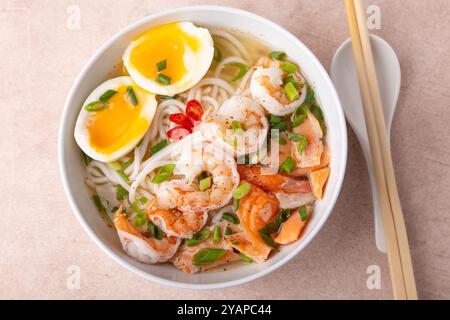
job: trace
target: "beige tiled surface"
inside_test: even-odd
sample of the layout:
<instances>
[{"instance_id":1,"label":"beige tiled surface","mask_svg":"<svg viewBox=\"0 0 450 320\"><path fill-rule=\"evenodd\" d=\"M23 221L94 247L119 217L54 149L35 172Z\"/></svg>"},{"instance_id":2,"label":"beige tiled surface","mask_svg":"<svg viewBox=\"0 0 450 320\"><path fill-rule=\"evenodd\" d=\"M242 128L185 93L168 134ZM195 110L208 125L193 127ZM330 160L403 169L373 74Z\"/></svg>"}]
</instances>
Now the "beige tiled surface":
<instances>
[{"instance_id":1,"label":"beige tiled surface","mask_svg":"<svg viewBox=\"0 0 450 320\"><path fill-rule=\"evenodd\" d=\"M368 179L362 153L353 133L350 129L348 168L341 194L334 211L321 233L301 254L276 272L246 285L222 290L206 291L178 290L143 280L113 262L86 235L70 210L61 186L57 164L57 130L65 97L75 77L84 63L106 39L128 24L160 9L184 4L213 3L240 7L272 19L298 36L318 57L328 69L337 46L348 36L343 2L337 0L215 1L186 1L26 0L11 1L1 0L0 5L0 111L2 122L0 128L2 217L0 221L0 298L163 298L167 299L238 298L270 299L293 298L391 298L391 291L386 257L377 252L374 243L373 219ZM450 7L448 0L413 1L409 0L373 0L382 10L382 29L375 32L390 42L399 55L403 74L401 95L392 130L392 146L399 188L409 234L419 294L421 298L450 298L450 228L449 224L450 190L450 92L450 30L448 26ZM366 267L374 264L380 266L382 275L382 290L368 290L366 286ZM80 290L69 290L66 285L67 269L71 265L80 265L82 278ZM81 29L71 31L66 27L68 7L74 4L81 8Z\"/></svg>"}]
</instances>

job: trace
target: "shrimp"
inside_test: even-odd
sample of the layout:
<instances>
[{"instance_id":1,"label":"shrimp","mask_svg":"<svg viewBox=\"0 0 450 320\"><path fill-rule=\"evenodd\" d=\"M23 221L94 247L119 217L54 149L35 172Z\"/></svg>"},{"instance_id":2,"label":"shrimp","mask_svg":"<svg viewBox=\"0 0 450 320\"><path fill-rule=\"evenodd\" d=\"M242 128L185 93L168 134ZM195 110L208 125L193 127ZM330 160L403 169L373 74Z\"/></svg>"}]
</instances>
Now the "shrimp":
<instances>
[{"instance_id":1,"label":"shrimp","mask_svg":"<svg viewBox=\"0 0 450 320\"><path fill-rule=\"evenodd\" d=\"M307 193L311 192L311 187L309 181L305 180L299 180L295 179L282 175L278 173L268 175L264 175L261 171L262 167L256 166L238 165L238 171L240 175L241 179L247 180L247 181L260 187L264 190L276 193L278 192L282 192L290 194L295 193Z\"/></svg>"},{"instance_id":2,"label":"shrimp","mask_svg":"<svg viewBox=\"0 0 450 320\"><path fill-rule=\"evenodd\" d=\"M176 179L168 181L161 186L158 193L158 206L164 208L172 208L176 207L183 212L199 212L208 211L220 208L230 202L233 193L239 182L239 176L234 158L231 155L212 144L206 144L203 150L201 159L195 159L195 161L201 161L201 166L196 167L196 176L203 172L210 174L211 180L211 185L208 189L201 191L197 185L184 179Z\"/></svg>"},{"instance_id":3,"label":"shrimp","mask_svg":"<svg viewBox=\"0 0 450 320\"><path fill-rule=\"evenodd\" d=\"M173 237L164 236L162 240L158 240L153 238L144 236L126 217L122 212L122 205L116 212L114 218L114 224L117 230L118 235L124 250L129 256L143 263L152 264L165 262L171 258L176 252L180 244L180 239Z\"/></svg>"},{"instance_id":4,"label":"shrimp","mask_svg":"<svg viewBox=\"0 0 450 320\"><path fill-rule=\"evenodd\" d=\"M191 238L193 234L201 229L206 224L208 217L207 212L188 212L190 211L182 212L176 209L166 210L168 209L161 209L148 205L147 210L148 218L165 233L170 236L181 238Z\"/></svg>"},{"instance_id":5,"label":"shrimp","mask_svg":"<svg viewBox=\"0 0 450 320\"><path fill-rule=\"evenodd\" d=\"M300 134L306 136L308 143L304 149L300 154L298 146L299 142L292 142L294 151L294 155L297 160L297 166L301 168L312 167L320 165L321 161L321 157L324 149L322 140L323 134L319 121L316 119L312 113L308 111L307 114L307 118L303 122L303 123L293 129L293 133Z\"/></svg>"},{"instance_id":6,"label":"shrimp","mask_svg":"<svg viewBox=\"0 0 450 320\"><path fill-rule=\"evenodd\" d=\"M269 113L281 116L289 114L293 112L305 101L307 93L307 88L305 79L297 72L293 73L292 76L296 82L301 85L301 89L299 93L299 97L293 101L289 100L285 92L283 84L283 79L287 76L280 68L280 63L277 61L272 61L268 63L263 62L263 66L259 66L252 75L250 86L250 90L252 97L264 107Z\"/></svg>"},{"instance_id":7,"label":"shrimp","mask_svg":"<svg viewBox=\"0 0 450 320\"><path fill-rule=\"evenodd\" d=\"M279 202L274 196L265 192L255 185L251 185L251 189L243 198L239 200L239 206L237 212L239 218L242 231L227 237L226 240L232 247L240 251L251 258L255 261L260 263L265 261L270 253L271 249L263 240L258 232L274 219L278 212Z\"/></svg>"},{"instance_id":8,"label":"shrimp","mask_svg":"<svg viewBox=\"0 0 450 320\"><path fill-rule=\"evenodd\" d=\"M252 154L261 149L265 143L269 126L264 110L259 104L249 98L242 96L233 96L224 102L218 111L216 117L219 121L223 123L226 129L226 141L234 146L237 156Z\"/></svg>"},{"instance_id":9,"label":"shrimp","mask_svg":"<svg viewBox=\"0 0 450 320\"><path fill-rule=\"evenodd\" d=\"M218 243L214 243L211 235L208 239L195 246L188 246L184 244L180 247L177 253L170 260L176 267L187 273L196 273L205 271L211 269L220 265L229 263L241 259L238 255L234 253L231 246L226 241L221 241ZM205 248L222 249L226 250L226 253L220 258L209 264L198 266L193 264L193 258L196 253ZM227 226L227 222L223 222L218 223L221 233L220 239L224 239ZM212 232L215 226L215 225L208 228Z\"/></svg>"}]
</instances>

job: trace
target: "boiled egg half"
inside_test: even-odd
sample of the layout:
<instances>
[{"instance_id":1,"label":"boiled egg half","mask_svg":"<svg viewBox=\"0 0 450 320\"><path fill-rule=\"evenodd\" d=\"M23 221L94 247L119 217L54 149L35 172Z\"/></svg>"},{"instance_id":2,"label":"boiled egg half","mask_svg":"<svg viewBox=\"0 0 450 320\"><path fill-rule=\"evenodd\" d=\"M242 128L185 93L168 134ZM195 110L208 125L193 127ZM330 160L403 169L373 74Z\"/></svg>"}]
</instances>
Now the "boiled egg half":
<instances>
[{"instance_id":1,"label":"boiled egg half","mask_svg":"<svg viewBox=\"0 0 450 320\"><path fill-rule=\"evenodd\" d=\"M74 133L75 139L80 148L90 157L101 162L108 162L116 160L130 152L139 142L149 128L155 113L157 104L154 94L149 93L142 89L134 83L130 77L126 76L122 76L108 80L93 90L84 103L77 120Z\"/></svg>"},{"instance_id":2,"label":"boiled egg half","mask_svg":"<svg viewBox=\"0 0 450 320\"><path fill-rule=\"evenodd\" d=\"M128 46L123 56L123 62L129 74L138 85L150 92L161 95L173 95L187 90L194 86L207 72L211 64L214 53L214 47L212 37L207 29L198 27L190 22L177 22L158 26L150 29L139 36Z\"/></svg>"}]
</instances>

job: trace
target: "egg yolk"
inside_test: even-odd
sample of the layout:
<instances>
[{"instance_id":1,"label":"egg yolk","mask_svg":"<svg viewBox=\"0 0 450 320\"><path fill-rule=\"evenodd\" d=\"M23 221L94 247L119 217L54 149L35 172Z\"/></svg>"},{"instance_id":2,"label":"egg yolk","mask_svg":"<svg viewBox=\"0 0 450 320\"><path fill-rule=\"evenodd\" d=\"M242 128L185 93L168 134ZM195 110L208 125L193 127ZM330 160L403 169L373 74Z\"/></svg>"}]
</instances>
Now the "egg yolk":
<instances>
[{"instance_id":1,"label":"egg yolk","mask_svg":"<svg viewBox=\"0 0 450 320\"><path fill-rule=\"evenodd\" d=\"M134 107L127 92L127 86L122 86L115 90L118 92L112 96L108 101L108 108L97 112L92 113L89 117L87 124L90 140L90 145L98 152L104 154L110 154L126 146L131 142L140 137L147 129L149 125L148 121L141 116L142 102L143 97L138 92L134 86L134 91L137 97L138 104Z\"/></svg>"},{"instance_id":2,"label":"egg yolk","mask_svg":"<svg viewBox=\"0 0 450 320\"><path fill-rule=\"evenodd\" d=\"M158 73L157 66L158 62L166 60L166 69L159 71L170 78L172 83L179 81L186 73L186 67L184 63L183 57L187 46L194 52L198 51L200 44L197 38L184 32L178 23L171 23L153 28L138 37L138 43L132 50L130 57L130 62L141 74L150 79L156 79Z\"/></svg>"}]
</instances>

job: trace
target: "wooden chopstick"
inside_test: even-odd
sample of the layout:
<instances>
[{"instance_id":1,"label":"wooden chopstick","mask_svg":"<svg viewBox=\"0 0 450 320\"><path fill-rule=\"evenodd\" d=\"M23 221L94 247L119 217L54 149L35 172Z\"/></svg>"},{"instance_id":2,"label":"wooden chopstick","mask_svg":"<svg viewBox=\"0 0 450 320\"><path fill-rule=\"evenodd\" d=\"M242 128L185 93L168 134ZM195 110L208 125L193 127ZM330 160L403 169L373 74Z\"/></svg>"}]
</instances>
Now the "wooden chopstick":
<instances>
[{"instance_id":1,"label":"wooden chopstick","mask_svg":"<svg viewBox=\"0 0 450 320\"><path fill-rule=\"evenodd\" d=\"M389 264L394 295L395 299L417 299L417 295L406 231L396 185L389 145L388 143L381 101L371 47L367 30L365 26L365 17L359 0L345 0L348 22L352 40L352 44L358 75L363 102L364 113L375 175L376 183L378 191L388 255Z\"/></svg>"},{"instance_id":2,"label":"wooden chopstick","mask_svg":"<svg viewBox=\"0 0 450 320\"><path fill-rule=\"evenodd\" d=\"M406 228L397 187L390 147L388 139L380 93L371 45L367 28L365 16L360 0L354 2L364 56L367 70L367 74L372 95L372 101L374 105L374 111L382 154L384 170L395 227L399 244L407 294L409 299L417 299L417 293Z\"/></svg>"}]
</instances>

